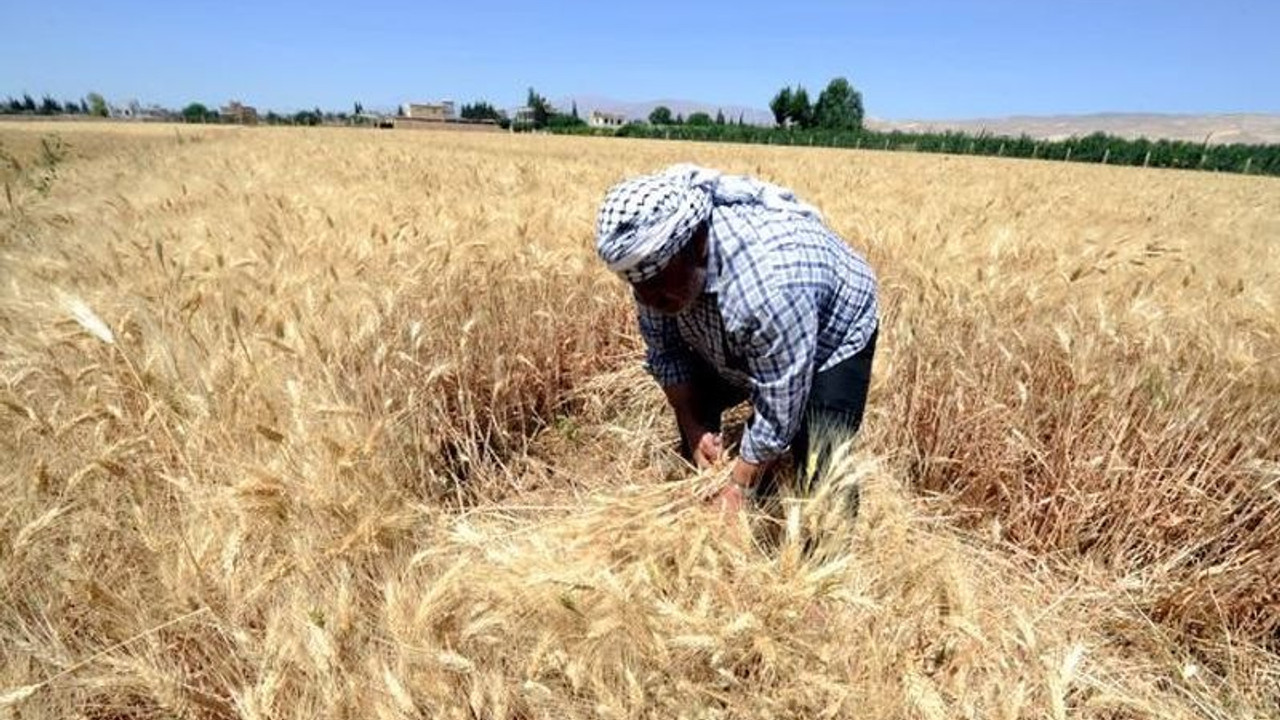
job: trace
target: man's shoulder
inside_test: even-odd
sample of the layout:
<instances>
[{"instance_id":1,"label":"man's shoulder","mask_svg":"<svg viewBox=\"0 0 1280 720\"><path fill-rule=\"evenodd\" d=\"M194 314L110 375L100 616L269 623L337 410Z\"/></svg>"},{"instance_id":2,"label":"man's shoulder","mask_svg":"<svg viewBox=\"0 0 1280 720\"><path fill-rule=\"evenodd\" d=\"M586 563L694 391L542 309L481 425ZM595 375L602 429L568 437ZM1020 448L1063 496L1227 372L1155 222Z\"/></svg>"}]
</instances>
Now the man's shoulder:
<instances>
[{"instance_id":1,"label":"man's shoulder","mask_svg":"<svg viewBox=\"0 0 1280 720\"><path fill-rule=\"evenodd\" d=\"M718 291L720 308L727 330L754 328L762 315L768 314L773 306L784 299L789 292L786 272L779 262L777 254L759 246L744 246L725 266Z\"/></svg>"},{"instance_id":2,"label":"man's shoulder","mask_svg":"<svg viewBox=\"0 0 1280 720\"><path fill-rule=\"evenodd\" d=\"M712 217L713 233L719 228L718 232L750 241L793 233L822 226L821 221L808 217L771 209L756 205L726 205L714 207Z\"/></svg>"}]
</instances>

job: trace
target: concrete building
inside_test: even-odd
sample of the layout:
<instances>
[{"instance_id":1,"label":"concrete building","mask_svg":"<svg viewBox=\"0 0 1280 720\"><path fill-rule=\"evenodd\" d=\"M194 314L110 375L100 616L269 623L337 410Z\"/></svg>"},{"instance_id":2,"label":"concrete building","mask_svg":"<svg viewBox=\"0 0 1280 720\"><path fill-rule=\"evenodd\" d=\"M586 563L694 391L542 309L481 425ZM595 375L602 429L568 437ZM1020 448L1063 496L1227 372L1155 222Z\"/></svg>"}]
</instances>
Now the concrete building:
<instances>
[{"instance_id":1,"label":"concrete building","mask_svg":"<svg viewBox=\"0 0 1280 720\"><path fill-rule=\"evenodd\" d=\"M405 103L402 107L402 113L403 117L420 120L449 121L458 119L455 103L451 100L444 100L437 103Z\"/></svg>"},{"instance_id":2,"label":"concrete building","mask_svg":"<svg viewBox=\"0 0 1280 720\"><path fill-rule=\"evenodd\" d=\"M536 114L533 108L526 106L516 108L509 112L513 127L518 126L526 126L535 124ZM560 111L548 103L545 108L548 118L555 115L560 114Z\"/></svg>"},{"instance_id":3,"label":"concrete building","mask_svg":"<svg viewBox=\"0 0 1280 720\"><path fill-rule=\"evenodd\" d=\"M533 123L535 118L535 114L533 109L527 106L523 106L515 109L512 114L512 120L514 124L519 124L524 125Z\"/></svg>"},{"instance_id":4,"label":"concrete building","mask_svg":"<svg viewBox=\"0 0 1280 720\"><path fill-rule=\"evenodd\" d=\"M236 124L251 125L256 125L258 122L258 116L256 108L244 105L238 101L232 101L218 111L223 122Z\"/></svg>"},{"instance_id":5,"label":"concrete building","mask_svg":"<svg viewBox=\"0 0 1280 720\"><path fill-rule=\"evenodd\" d=\"M627 119L624 115L593 110L588 119L588 125L592 127L609 128L615 128L623 126L627 123Z\"/></svg>"}]
</instances>

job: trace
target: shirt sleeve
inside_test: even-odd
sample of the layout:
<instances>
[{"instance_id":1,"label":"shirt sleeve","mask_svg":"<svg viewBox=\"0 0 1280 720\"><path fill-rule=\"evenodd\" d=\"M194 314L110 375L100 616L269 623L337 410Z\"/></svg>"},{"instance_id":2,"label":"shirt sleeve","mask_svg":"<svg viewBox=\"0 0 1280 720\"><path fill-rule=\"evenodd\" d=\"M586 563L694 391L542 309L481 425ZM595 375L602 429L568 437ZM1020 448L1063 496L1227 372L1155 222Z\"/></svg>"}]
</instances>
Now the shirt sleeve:
<instances>
[{"instance_id":1,"label":"shirt sleeve","mask_svg":"<svg viewBox=\"0 0 1280 720\"><path fill-rule=\"evenodd\" d=\"M812 383L818 336L818 314L811 300L805 294L784 291L769 298L758 311L759 327L748 342L746 359L751 381L754 414L742 440L741 455L744 460L756 464L773 460L783 452L797 433L803 420Z\"/></svg>"},{"instance_id":2,"label":"shirt sleeve","mask_svg":"<svg viewBox=\"0 0 1280 720\"><path fill-rule=\"evenodd\" d=\"M663 388L693 380L693 358L689 347L680 336L675 318L655 311L642 304L637 303L640 332L646 344L646 369L658 382Z\"/></svg>"}]
</instances>

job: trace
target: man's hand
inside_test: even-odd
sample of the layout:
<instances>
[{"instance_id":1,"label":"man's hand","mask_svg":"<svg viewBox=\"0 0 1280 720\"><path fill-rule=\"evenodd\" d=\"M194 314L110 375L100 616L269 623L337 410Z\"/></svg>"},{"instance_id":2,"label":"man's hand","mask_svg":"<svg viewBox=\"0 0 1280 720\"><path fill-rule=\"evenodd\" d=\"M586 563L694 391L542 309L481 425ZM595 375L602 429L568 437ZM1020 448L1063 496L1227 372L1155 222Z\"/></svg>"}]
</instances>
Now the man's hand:
<instances>
[{"instance_id":1,"label":"man's hand","mask_svg":"<svg viewBox=\"0 0 1280 720\"><path fill-rule=\"evenodd\" d=\"M769 464L755 464L739 458L734 464L731 473L731 482L745 489L755 488L767 469Z\"/></svg>"},{"instance_id":2,"label":"man's hand","mask_svg":"<svg viewBox=\"0 0 1280 720\"><path fill-rule=\"evenodd\" d=\"M727 518L734 517L740 513L746 502L746 496L750 489L755 487L768 467L768 464L755 464L739 459L733 465L728 482L717 494L713 502Z\"/></svg>"},{"instance_id":3,"label":"man's hand","mask_svg":"<svg viewBox=\"0 0 1280 720\"><path fill-rule=\"evenodd\" d=\"M714 505L719 509L726 519L734 518L741 512L746 500L743 488L735 483L730 482L717 494L713 501Z\"/></svg>"},{"instance_id":4,"label":"man's hand","mask_svg":"<svg viewBox=\"0 0 1280 720\"><path fill-rule=\"evenodd\" d=\"M724 454L723 442L720 434L707 431L700 431L695 437L692 450L694 464L699 469L704 469L712 467L719 463Z\"/></svg>"}]
</instances>

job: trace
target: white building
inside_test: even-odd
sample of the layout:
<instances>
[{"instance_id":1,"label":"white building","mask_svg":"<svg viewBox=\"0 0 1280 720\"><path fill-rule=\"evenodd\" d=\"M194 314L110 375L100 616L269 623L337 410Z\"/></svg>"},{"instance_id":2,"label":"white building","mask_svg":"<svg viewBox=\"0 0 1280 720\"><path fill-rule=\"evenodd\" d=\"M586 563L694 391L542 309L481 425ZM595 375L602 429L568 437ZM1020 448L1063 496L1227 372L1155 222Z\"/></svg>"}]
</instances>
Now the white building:
<instances>
[{"instance_id":1,"label":"white building","mask_svg":"<svg viewBox=\"0 0 1280 720\"><path fill-rule=\"evenodd\" d=\"M627 123L627 119L624 115L593 110L590 114L588 121L588 125L592 127L609 128L615 128L623 126Z\"/></svg>"}]
</instances>

